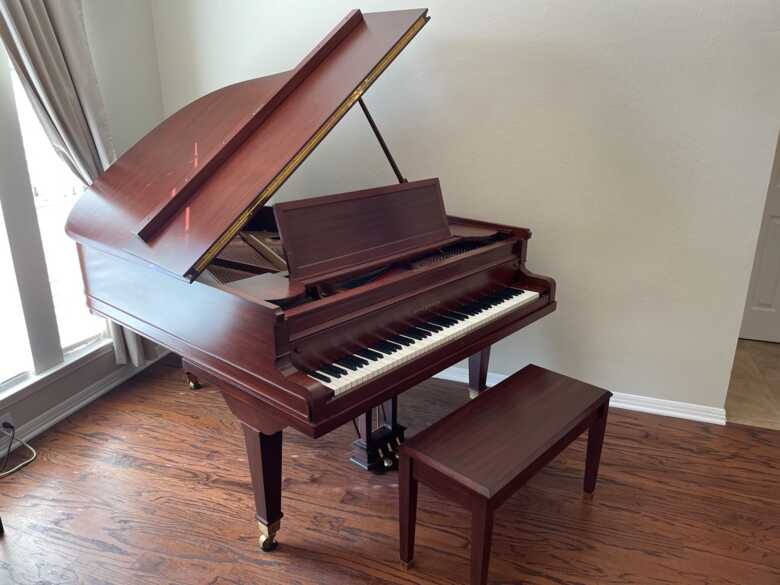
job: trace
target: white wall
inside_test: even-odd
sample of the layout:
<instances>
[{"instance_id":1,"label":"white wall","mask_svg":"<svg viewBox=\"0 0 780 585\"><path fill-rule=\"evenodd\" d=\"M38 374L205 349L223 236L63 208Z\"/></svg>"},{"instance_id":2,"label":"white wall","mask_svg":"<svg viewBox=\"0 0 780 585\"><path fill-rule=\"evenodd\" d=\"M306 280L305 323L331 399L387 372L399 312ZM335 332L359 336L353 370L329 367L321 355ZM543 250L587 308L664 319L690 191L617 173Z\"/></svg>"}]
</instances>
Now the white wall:
<instances>
[{"instance_id":1,"label":"white wall","mask_svg":"<svg viewBox=\"0 0 780 585\"><path fill-rule=\"evenodd\" d=\"M441 177L449 212L531 227L530 268L558 278L560 307L556 314L503 342L494 351L492 370L507 374L530 360L618 391L720 407L724 402L780 117L780 5L775 1L588 1L460 2L428 0L432 20L368 93L367 100L404 172L411 178ZM165 114L222 85L292 67L355 2L156 0L152 8ZM282 197L327 193L393 182L393 178L358 110L351 113L288 183ZM404 0L388 2L363 0L363 11L415 7Z\"/></svg>"},{"instance_id":2,"label":"white wall","mask_svg":"<svg viewBox=\"0 0 780 585\"><path fill-rule=\"evenodd\" d=\"M106 107L109 126L117 156L124 152L163 119L163 110L151 7L150 0L83 0L86 29L98 81Z\"/></svg>"}]
</instances>

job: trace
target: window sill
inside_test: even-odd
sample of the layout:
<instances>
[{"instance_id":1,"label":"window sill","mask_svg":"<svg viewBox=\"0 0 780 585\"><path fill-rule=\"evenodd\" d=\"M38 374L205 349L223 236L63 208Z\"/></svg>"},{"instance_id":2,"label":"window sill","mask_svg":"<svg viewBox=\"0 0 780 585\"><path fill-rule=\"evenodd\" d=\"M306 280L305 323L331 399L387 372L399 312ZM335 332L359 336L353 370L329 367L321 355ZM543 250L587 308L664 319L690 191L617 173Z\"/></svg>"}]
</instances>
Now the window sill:
<instances>
[{"instance_id":1,"label":"window sill","mask_svg":"<svg viewBox=\"0 0 780 585\"><path fill-rule=\"evenodd\" d=\"M66 353L64 361L53 368L37 374L23 374L13 378L0 385L0 411L8 410L15 403L26 398L46 386L50 385L58 380L67 376L74 371L107 354L113 352L113 344L110 338L102 337Z\"/></svg>"}]
</instances>

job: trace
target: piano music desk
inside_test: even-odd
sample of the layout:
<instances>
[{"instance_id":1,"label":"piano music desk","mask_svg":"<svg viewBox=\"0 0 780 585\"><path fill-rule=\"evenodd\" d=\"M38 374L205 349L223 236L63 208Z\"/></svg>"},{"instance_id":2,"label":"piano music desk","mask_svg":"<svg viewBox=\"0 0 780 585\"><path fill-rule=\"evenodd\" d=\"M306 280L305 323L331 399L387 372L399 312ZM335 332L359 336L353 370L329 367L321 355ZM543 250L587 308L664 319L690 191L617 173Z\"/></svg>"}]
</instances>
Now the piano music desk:
<instances>
[{"instance_id":1,"label":"piano music desk","mask_svg":"<svg viewBox=\"0 0 780 585\"><path fill-rule=\"evenodd\" d=\"M483 585L487 580L494 510L588 428L588 441L584 489L589 495L595 488L611 393L607 391L533 365L529 365L407 441L401 447L399 491L401 561L408 567L413 562L416 515L417 486L419 481L471 510L471 584Z\"/></svg>"}]
</instances>

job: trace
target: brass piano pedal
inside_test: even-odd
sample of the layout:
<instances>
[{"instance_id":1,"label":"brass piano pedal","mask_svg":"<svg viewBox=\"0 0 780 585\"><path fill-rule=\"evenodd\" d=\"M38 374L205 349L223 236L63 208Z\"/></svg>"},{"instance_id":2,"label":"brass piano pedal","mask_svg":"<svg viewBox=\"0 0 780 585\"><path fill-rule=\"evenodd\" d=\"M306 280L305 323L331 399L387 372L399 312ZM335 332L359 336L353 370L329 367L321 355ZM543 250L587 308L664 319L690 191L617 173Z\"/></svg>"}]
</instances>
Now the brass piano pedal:
<instances>
[{"instance_id":1,"label":"brass piano pedal","mask_svg":"<svg viewBox=\"0 0 780 585\"><path fill-rule=\"evenodd\" d=\"M388 451L395 459L397 462L400 458L400 455L398 450L396 446L391 441L387 446ZM399 441L398 443L398 439L396 436L395 441L396 445L400 446Z\"/></svg>"},{"instance_id":2,"label":"brass piano pedal","mask_svg":"<svg viewBox=\"0 0 780 585\"><path fill-rule=\"evenodd\" d=\"M385 456L383 449L380 446L377 450L385 468L389 470L394 466L394 462L392 458Z\"/></svg>"}]
</instances>

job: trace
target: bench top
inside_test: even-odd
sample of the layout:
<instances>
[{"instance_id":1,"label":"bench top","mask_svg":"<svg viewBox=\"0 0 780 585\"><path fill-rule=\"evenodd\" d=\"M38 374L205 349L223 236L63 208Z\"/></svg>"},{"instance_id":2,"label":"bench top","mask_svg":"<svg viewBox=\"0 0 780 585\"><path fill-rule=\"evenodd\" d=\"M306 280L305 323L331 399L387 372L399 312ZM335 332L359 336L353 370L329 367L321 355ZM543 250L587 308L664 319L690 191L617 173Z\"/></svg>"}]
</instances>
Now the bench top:
<instances>
[{"instance_id":1,"label":"bench top","mask_svg":"<svg viewBox=\"0 0 780 585\"><path fill-rule=\"evenodd\" d=\"M592 416L612 395L608 391L534 365L529 365L495 386L484 391L477 397L405 442L402 447L407 454L444 474L473 491L490 498L530 467L552 447L584 421Z\"/></svg>"}]
</instances>

